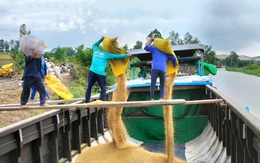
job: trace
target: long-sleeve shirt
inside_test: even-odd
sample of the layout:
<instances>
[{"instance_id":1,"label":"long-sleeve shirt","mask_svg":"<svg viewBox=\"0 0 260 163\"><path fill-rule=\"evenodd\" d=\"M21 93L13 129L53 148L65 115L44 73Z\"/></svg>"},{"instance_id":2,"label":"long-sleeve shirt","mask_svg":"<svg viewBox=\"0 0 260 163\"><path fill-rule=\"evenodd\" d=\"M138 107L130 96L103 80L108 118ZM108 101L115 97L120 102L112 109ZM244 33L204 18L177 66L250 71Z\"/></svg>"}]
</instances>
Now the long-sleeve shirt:
<instances>
[{"instance_id":1,"label":"long-sleeve shirt","mask_svg":"<svg viewBox=\"0 0 260 163\"><path fill-rule=\"evenodd\" d=\"M158 50L155 46L148 46L146 45L144 49L147 51L151 52L152 56L152 69L160 70L164 72L166 72L166 65L168 58L167 54L162 52L163 51Z\"/></svg>"},{"instance_id":2,"label":"long-sleeve shirt","mask_svg":"<svg viewBox=\"0 0 260 163\"><path fill-rule=\"evenodd\" d=\"M26 63L24 70L24 75L22 76L27 77L31 76L35 77L39 77L43 79L44 79L45 75L43 73L41 68L42 66L41 62L41 58L33 58L30 56L28 56L24 55L25 59L25 65Z\"/></svg>"},{"instance_id":3,"label":"long-sleeve shirt","mask_svg":"<svg viewBox=\"0 0 260 163\"><path fill-rule=\"evenodd\" d=\"M111 53L98 49L99 44L102 42L102 39L100 39L94 44L93 44L92 48L93 52L92 63L90 69L93 72L97 74L105 76L106 74L105 69L108 63L108 60L115 59L121 59L126 58L129 56L126 54L115 54Z\"/></svg>"},{"instance_id":4,"label":"long-sleeve shirt","mask_svg":"<svg viewBox=\"0 0 260 163\"><path fill-rule=\"evenodd\" d=\"M45 77L47 74L47 66L44 58L42 55L41 59L41 63L42 67L41 68L44 75Z\"/></svg>"}]
</instances>

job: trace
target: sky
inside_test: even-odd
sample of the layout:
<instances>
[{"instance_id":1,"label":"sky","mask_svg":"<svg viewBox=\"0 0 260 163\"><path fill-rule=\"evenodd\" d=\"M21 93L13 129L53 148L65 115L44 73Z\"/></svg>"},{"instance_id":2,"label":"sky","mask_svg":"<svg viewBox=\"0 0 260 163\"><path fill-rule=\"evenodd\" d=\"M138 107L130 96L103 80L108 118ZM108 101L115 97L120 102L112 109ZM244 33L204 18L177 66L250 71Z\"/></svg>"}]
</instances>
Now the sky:
<instances>
[{"instance_id":1,"label":"sky","mask_svg":"<svg viewBox=\"0 0 260 163\"><path fill-rule=\"evenodd\" d=\"M239 55L244 55L252 57L260 56L260 0L246 0L242 1L236 0L142 0L36 0L15 0L11 1L7 0L0 0L0 39L7 41L19 39L19 29L21 24L26 24L27 30L30 30L32 35L37 36L48 45L47 52L57 47L71 47L75 48L83 44L86 47L91 47L96 41L102 37L118 37L118 42L121 47L127 44L128 48L132 48L137 41L147 42L146 38L150 32L155 29L159 30L164 38L169 38L169 33L173 31L179 33L181 40L188 31L194 37L198 38L202 44L211 45L216 54L230 54L231 51L235 51Z\"/></svg>"}]
</instances>

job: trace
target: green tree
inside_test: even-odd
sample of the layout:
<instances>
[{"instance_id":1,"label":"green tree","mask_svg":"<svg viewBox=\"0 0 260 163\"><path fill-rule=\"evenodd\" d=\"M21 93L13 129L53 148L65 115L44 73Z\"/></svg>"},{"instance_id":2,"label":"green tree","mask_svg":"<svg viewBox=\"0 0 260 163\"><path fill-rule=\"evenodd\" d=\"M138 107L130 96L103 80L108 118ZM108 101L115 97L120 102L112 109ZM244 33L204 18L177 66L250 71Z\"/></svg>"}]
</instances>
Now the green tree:
<instances>
[{"instance_id":1,"label":"green tree","mask_svg":"<svg viewBox=\"0 0 260 163\"><path fill-rule=\"evenodd\" d=\"M26 26L26 24L22 24L21 26L20 24L20 36L25 35L29 35L32 33L29 31L27 31Z\"/></svg>"},{"instance_id":2,"label":"green tree","mask_svg":"<svg viewBox=\"0 0 260 163\"><path fill-rule=\"evenodd\" d=\"M193 44L200 43L200 42L197 37L194 38L188 31L184 36L183 44Z\"/></svg>"},{"instance_id":3,"label":"green tree","mask_svg":"<svg viewBox=\"0 0 260 163\"><path fill-rule=\"evenodd\" d=\"M206 45L204 53L204 61L211 64L215 65L219 65L220 64L218 58L217 60L215 51L212 51L211 49L212 47L210 45Z\"/></svg>"},{"instance_id":4,"label":"green tree","mask_svg":"<svg viewBox=\"0 0 260 163\"><path fill-rule=\"evenodd\" d=\"M9 48L10 48L9 44L6 40L4 43L4 47L6 52L9 52Z\"/></svg>"},{"instance_id":5,"label":"green tree","mask_svg":"<svg viewBox=\"0 0 260 163\"><path fill-rule=\"evenodd\" d=\"M136 43L133 48L134 49L142 49L143 44L142 41L136 41Z\"/></svg>"},{"instance_id":6,"label":"green tree","mask_svg":"<svg viewBox=\"0 0 260 163\"><path fill-rule=\"evenodd\" d=\"M13 50L16 51L19 49L19 41L17 40L15 40L15 44L14 45Z\"/></svg>"},{"instance_id":7,"label":"green tree","mask_svg":"<svg viewBox=\"0 0 260 163\"><path fill-rule=\"evenodd\" d=\"M67 56L72 56L76 54L75 50L71 47L68 47L67 50Z\"/></svg>"},{"instance_id":8,"label":"green tree","mask_svg":"<svg viewBox=\"0 0 260 163\"><path fill-rule=\"evenodd\" d=\"M53 53L47 51L47 52L44 53L44 57L47 58L52 58L53 54Z\"/></svg>"},{"instance_id":9,"label":"green tree","mask_svg":"<svg viewBox=\"0 0 260 163\"><path fill-rule=\"evenodd\" d=\"M232 67L237 67L239 62L239 58L238 60L239 56L235 53L237 52L231 51L230 55L225 59L225 62L227 66Z\"/></svg>"},{"instance_id":10,"label":"green tree","mask_svg":"<svg viewBox=\"0 0 260 163\"><path fill-rule=\"evenodd\" d=\"M12 52L18 50L19 46L19 41L17 40L13 40L13 39L9 41L10 51Z\"/></svg>"},{"instance_id":11,"label":"green tree","mask_svg":"<svg viewBox=\"0 0 260 163\"><path fill-rule=\"evenodd\" d=\"M65 47L61 48L63 47L58 47L53 55L55 61L62 62L66 62L66 58L67 52L68 49Z\"/></svg>"},{"instance_id":12,"label":"green tree","mask_svg":"<svg viewBox=\"0 0 260 163\"><path fill-rule=\"evenodd\" d=\"M148 35L146 39L149 40L153 37L156 38L162 38L162 36L160 32L156 29L152 31L148 34Z\"/></svg>"},{"instance_id":13,"label":"green tree","mask_svg":"<svg viewBox=\"0 0 260 163\"><path fill-rule=\"evenodd\" d=\"M10 54L14 62L14 66L15 66L17 71L19 71L19 72L23 70L25 66L24 54L20 51L14 51Z\"/></svg>"},{"instance_id":14,"label":"green tree","mask_svg":"<svg viewBox=\"0 0 260 163\"><path fill-rule=\"evenodd\" d=\"M215 58L216 54L215 51L209 51L209 52L204 54L205 56L204 57L204 61L211 64L216 65L218 65L218 61L216 57Z\"/></svg>"},{"instance_id":15,"label":"green tree","mask_svg":"<svg viewBox=\"0 0 260 163\"><path fill-rule=\"evenodd\" d=\"M179 38L179 34L180 33L176 32L173 31L169 33L169 36L171 44L174 45L190 44L195 44L200 43L199 39L197 37L193 37L188 31L184 36L184 39L183 40Z\"/></svg>"},{"instance_id":16,"label":"green tree","mask_svg":"<svg viewBox=\"0 0 260 163\"><path fill-rule=\"evenodd\" d=\"M128 46L127 43L124 47L123 45L123 48L126 52L128 50Z\"/></svg>"},{"instance_id":17,"label":"green tree","mask_svg":"<svg viewBox=\"0 0 260 163\"><path fill-rule=\"evenodd\" d=\"M83 69L84 69L85 73L86 71L87 73L81 74L86 77L89 71L92 59L92 48L88 48L84 49L84 45L83 44L79 46L76 49L75 59L78 65Z\"/></svg>"},{"instance_id":18,"label":"green tree","mask_svg":"<svg viewBox=\"0 0 260 163\"><path fill-rule=\"evenodd\" d=\"M179 38L179 34L180 33L176 32L173 31L169 33L169 36L171 45L179 45L183 44L183 41Z\"/></svg>"},{"instance_id":19,"label":"green tree","mask_svg":"<svg viewBox=\"0 0 260 163\"><path fill-rule=\"evenodd\" d=\"M11 52L14 51L14 47L15 41L13 39L9 41L10 50Z\"/></svg>"},{"instance_id":20,"label":"green tree","mask_svg":"<svg viewBox=\"0 0 260 163\"><path fill-rule=\"evenodd\" d=\"M0 39L0 51L3 52L4 51L5 43L4 45L4 40L2 39Z\"/></svg>"}]
</instances>

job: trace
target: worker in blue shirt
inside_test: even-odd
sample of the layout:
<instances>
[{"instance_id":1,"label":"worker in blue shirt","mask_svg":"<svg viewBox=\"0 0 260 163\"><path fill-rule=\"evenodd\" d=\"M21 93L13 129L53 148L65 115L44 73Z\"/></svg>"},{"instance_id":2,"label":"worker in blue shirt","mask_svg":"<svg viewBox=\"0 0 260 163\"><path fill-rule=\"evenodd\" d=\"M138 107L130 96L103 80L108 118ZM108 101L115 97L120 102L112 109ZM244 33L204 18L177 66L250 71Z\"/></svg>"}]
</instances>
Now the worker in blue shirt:
<instances>
[{"instance_id":1,"label":"worker in blue shirt","mask_svg":"<svg viewBox=\"0 0 260 163\"><path fill-rule=\"evenodd\" d=\"M155 88L157 78L159 77L160 83L160 99L164 99L165 93L165 87L164 89L166 73L167 61L170 60L173 62L174 68L176 65L176 59L173 55L167 54L161 51L157 48L155 46L151 46L151 44L154 40L154 38L151 38L146 45L144 49L147 51L151 52L152 56L152 64L151 77L150 96L152 101L154 100Z\"/></svg>"},{"instance_id":2,"label":"worker in blue shirt","mask_svg":"<svg viewBox=\"0 0 260 163\"><path fill-rule=\"evenodd\" d=\"M97 82L101 88L100 100L106 101L106 76L105 69L108 63L108 60L117 59L121 59L126 58L131 56L131 54L130 53L124 54L115 54L107 52L98 48L99 45L104 39L103 35L102 38L95 43L92 47L93 52L92 63L90 69L90 71L88 77L88 85L86 91L85 98L85 102L88 103L90 99L91 94L91 90L94 83Z\"/></svg>"}]
</instances>

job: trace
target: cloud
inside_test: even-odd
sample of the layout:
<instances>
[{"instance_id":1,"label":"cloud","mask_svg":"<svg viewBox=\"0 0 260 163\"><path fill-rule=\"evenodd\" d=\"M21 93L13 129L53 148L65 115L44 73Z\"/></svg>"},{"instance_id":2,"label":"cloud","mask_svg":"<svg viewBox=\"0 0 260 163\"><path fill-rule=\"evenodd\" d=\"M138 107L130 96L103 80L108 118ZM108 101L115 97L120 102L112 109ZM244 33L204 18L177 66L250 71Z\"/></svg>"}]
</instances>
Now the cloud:
<instances>
[{"instance_id":1,"label":"cloud","mask_svg":"<svg viewBox=\"0 0 260 163\"><path fill-rule=\"evenodd\" d=\"M256 56L257 53L259 57L260 55L260 43L258 42L250 42L247 47L238 51L237 54L240 55Z\"/></svg>"},{"instance_id":2,"label":"cloud","mask_svg":"<svg viewBox=\"0 0 260 163\"><path fill-rule=\"evenodd\" d=\"M119 37L123 44L127 43L131 49L137 40L146 42L146 36L155 29L159 30L166 39L171 31L178 32L182 40L184 35L187 31L193 36L198 38L203 44L212 45L212 50L226 52L230 53L230 51L242 52L249 55L260 55L256 52L252 52L248 51L260 43L260 19L260 1L256 0L245 0L239 4L236 0L220 0L208 1L200 0L196 1L192 0L178 0L172 1L166 0L154 1L142 0L144 1L123 0L75 0L71 1L67 0L38 0L37 2L33 0L17 0L11 3L6 0L0 0L0 22L5 22L0 25L0 39L9 40L19 38L19 29L21 24L26 24L28 30L34 34L44 38L46 43L50 43L50 48L54 48L57 46L78 46L82 43L89 46L103 35L109 37Z\"/></svg>"},{"instance_id":3,"label":"cloud","mask_svg":"<svg viewBox=\"0 0 260 163\"><path fill-rule=\"evenodd\" d=\"M251 49L248 47L253 45L252 42L260 42L260 33L256 30L260 28L260 24L259 17L260 13L259 6L260 8L260 3L256 1L252 0L247 0L240 3L234 0L228 1L220 0L218 1L212 1L208 5L205 16L201 23L202 28L199 31L199 36L203 36L201 37L204 38L204 41L212 45L216 49L222 49L222 51L245 51L242 49ZM255 52L247 55L260 55Z\"/></svg>"}]
</instances>

